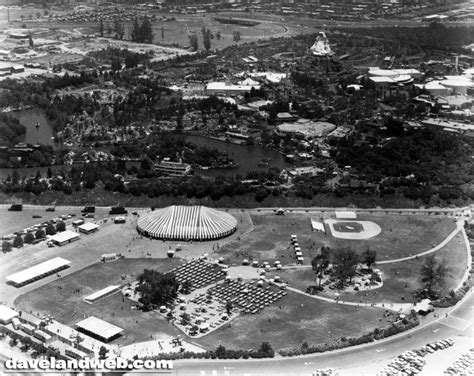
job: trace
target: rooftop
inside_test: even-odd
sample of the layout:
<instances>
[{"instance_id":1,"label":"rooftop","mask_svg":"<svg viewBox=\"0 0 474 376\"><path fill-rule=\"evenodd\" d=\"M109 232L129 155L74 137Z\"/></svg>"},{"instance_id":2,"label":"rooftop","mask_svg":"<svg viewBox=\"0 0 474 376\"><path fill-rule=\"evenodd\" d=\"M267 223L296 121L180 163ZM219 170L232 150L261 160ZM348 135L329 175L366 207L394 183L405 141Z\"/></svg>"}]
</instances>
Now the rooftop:
<instances>
[{"instance_id":1,"label":"rooftop","mask_svg":"<svg viewBox=\"0 0 474 376\"><path fill-rule=\"evenodd\" d=\"M72 263L68 260L64 259L60 257L57 257L49 260L26 269L6 277L7 281L10 281L16 284L22 284L28 281L49 273L64 267Z\"/></svg>"},{"instance_id":2,"label":"rooftop","mask_svg":"<svg viewBox=\"0 0 474 376\"><path fill-rule=\"evenodd\" d=\"M76 324L76 328L77 327L107 340L110 339L119 334L124 330L116 326L93 316L91 316L83 320Z\"/></svg>"}]
</instances>

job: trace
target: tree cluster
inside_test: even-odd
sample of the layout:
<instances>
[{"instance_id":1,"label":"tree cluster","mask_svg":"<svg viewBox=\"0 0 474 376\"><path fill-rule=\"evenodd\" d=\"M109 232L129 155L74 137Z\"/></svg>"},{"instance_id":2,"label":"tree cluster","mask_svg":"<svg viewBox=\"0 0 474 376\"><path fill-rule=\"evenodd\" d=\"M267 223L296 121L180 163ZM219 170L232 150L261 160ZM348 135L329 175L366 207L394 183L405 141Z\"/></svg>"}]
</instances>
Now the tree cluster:
<instances>
[{"instance_id":1,"label":"tree cluster","mask_svg":"<svg viewBox=\"0 0 474 376\"><path fill-rule=\"evenodd\" d=\"M139 301L143 306L145 310L149 310L155 307L169 304L176 298L179 287L179 283L173 274L169 273L165 274L149 269L145 269L137 278L138 284L135 291L141 294Z\"/></svg>"}]
</instances>

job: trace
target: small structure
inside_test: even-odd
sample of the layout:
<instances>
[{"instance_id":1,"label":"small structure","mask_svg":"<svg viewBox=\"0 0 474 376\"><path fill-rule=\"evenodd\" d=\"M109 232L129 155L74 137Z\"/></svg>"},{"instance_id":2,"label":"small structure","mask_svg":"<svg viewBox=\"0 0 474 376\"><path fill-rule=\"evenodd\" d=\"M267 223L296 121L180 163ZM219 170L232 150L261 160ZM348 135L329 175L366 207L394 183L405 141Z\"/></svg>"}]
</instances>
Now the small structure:
<instances>
[{"instance_id":1,"label":"small structure","mask_svg":"<svg viewBox=\"0 0 474 376\"><path fill-rule=\"evenodd\" d=\"M311 224L313 233L315 231L319 231L325 233L325 228L323 223L315 220L311 219Z\"/></svg>"},{"instance_id":2,"label":"small structure","mask_svg":"<svg viewBox=\"0 0 474 376\"><path fill-rule=\"evenodd\" d=\"M67 231L60 232L55 235L52 236L48 239L56 245L61 246L72 242L79 239L80 235L77 233L72 231L66 230Z\"/></svg>"},{"instance_id":3,"label":"small structure","mask_svg":"<svg viewBox=\"0 0 474 376\"><path fill-rule=\"evenodd\" d=\"M102 254L101 258L101 262L105 262L114 261L121 257L121 254L119 253L110 253L108 254Z\"/></svg>"},{"instance_id":4,"label":"small structure","mask_svg":"<svg viewBox=\"0 0 474 376\"><path fill-rule=\"evenodd\" d=\"M424 316L428 314L429 313L434 311L434 309L431 303L431 300L429 299L423 299L423 300L415 305L414 310L419 314Z\"/></svg>"},{"instance_id":5,"label":"small structure","mask_svg":"<svg viewBox=\"0 0 474 376\"><path fill-rule=\"evenodd\" d=\"M18 316L18 312L4 305L0 305L0 323L5 325L11 323L14 318Z\"/></svg>"},{"instance_id":6,"label":"small structure","mask_svg":"<svg viewBox=\"0 0 474 376\"><path fill-rule=\"evenodd\" d=\"M109 296L119 291L121 286L117 285L112 285L105 288L85 297L84 298L85 301L89 303L93 303L101 299Z\"/></svg>"},{"instance_id":7,"label":"small structure","mask_svg":"<svg viewBox=\"0 0 474 376\"><path fill-rule=\"evenodd\" d=\"M85 223L85 220L81 218L81 219L74 220L72 223L73 226L76 227L77 227Z\"/></svg>"},{"instance_id":8,"label":"small structure","mask_svg":"<svg viewBox=\"0 0 474 376\"><path fill-rule=\"evenodd\" d=\"M325 33L323 32L319 32L313 45L310 49L313 55L318 56L330 56L334 55L330 47L328 38L327 38Z\"/></svg>"},{"instance_id":9,"label":"small structure","mask_svg":"<svg viewBox=\"0 0 474 376\"><path fill-rule=\"evenodd\" d=\"M168 176L174 176L176 177L185 176L191 173L191 165L184 163L180 161L176 162L171 161L170 158L162 158L164 159L154 165L156 171L160 172Z\"/></svg>"},{"instance_id":10,"label":"small structure","mask_svg":"<svg viewBox=\"0 0 474 376\"><path fill-rule=\"evenodd\" d=\"M78 226L78 229L81 233L90 234L94 232L98 231L98 230L100 226L91 222L87 222L82 225Z\"/></svg>"},{"instance_id":11,"label":"small structure","mask_svg":"<svg viewBox=\"0 0 474 376\"><path fill-rule=\"evenodd\" d=\"M355 211L336 211L335 214L337 219L357 219L357 215Z\"/></svg>"},{"instance_id":12,"label":"small structure","mask_svg":"<svg viewBox=\"0 0 474 376\"><path fill-rule=\"evenodd\" d=\"M6 280L17 287L30 283L69 267L70 261L59 257L57 257L49 260L13 274L6 277Z\"/></svg>"},{"instance_id":13,"label":"small structure","mask_svg":"<svg viewBox=\"0 0 474 376\"><path fill-rule=\"evenodd\" d=\"M123 331L123 329L93 316L91 316L76 324L76 326L79 331L84 333L103 342L109 342L118 337Z\"/></svg>"},{"instance_id":14,"label":"small structure","mask_svg":"<svg viewBox=\"0 0 474 376\"><path fill-rule=\"evenodd\" d=\"M117 224L121 224L126 223L126 217L120 216L119 217L115 217L114 219L114 223Z\"/></svg>"}]
</instances>

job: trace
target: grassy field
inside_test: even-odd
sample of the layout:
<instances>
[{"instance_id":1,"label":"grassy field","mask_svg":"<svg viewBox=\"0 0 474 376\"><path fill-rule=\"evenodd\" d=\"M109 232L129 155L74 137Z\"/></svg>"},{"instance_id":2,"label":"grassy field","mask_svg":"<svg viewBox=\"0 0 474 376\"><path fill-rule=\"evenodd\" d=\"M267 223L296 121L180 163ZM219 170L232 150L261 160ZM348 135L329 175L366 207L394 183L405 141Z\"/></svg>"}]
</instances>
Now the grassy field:
<instances>
[{"instance_id":1,"label":"grassy field","mask_svg":"<svg viewBox=\"0 0 474 376\"><path fill-rule=\"evenodd\" d=\"M345 292L334 290L328 290L320 295L333 297L335 292L339 293L342 300L349 301L369 303L395 303L412 302L414 298L412 292L422 288L420 273L421 267L428 256L424 256L419 258L397 263L378 265L375 267L381 270L384 282L382 287L371 291L366 292L349 290ZM448 271L443 289L444 296L457 286L465 270L467 258L463 236L459 233L444 247L433 254L439 262L444 264L448 269ZM269 278L278 275L291 286L306 292L307 286L316 285L315 272L310 268L284 270L267 273Z\"/></svg>"},{"instance_id":2,"label":"grassy field","mask_svg":"<svg viewBox=\"0 0 474 376\"><path fill-rule=\"evenodd\" d=\"M290 245L290 234L296 234L306 262L310 263L311 259L319 253L320 248L324 245L332 248L349 247L361 253L369 247L377 252L377 260L388 260L413 255L426 250L437 244L447 237L455 228L455 223L452 219L428 216L388 215L382 214L369 216L359 214L358 219L376 222L382 229L382 233L373 238L364 240L355 240L337 239L326 233L312 232L310 222L310 218L321 220L321 215L295 214L290 213L283 216L276 216L272 214L264 214L252 215L252 219L255 226L254 230L241 238L241 241L229 243L218 252L220 256L225 258L228 263L241 264L242 260L251 257L256 260L272 262L279 259L283 264L294 263L293 249Z\"/></svg>"},{"instance_id":3,"label":"grassy field","mask_svg":"<svg viewBox=\"0 0 474 376\"><path fill-rule=\"evenodd\" d=\"M157 333L164 333L176 336L180 332L158 314L151 312L144 313L136 310L132 310L131 306L137 304L127 299L122 299L122 294L118 293L92 304L84 302L83 297L110 285L122 285L129 281L134 281L144 268L153 269L163 272L181 264L181 260L173 259L124 259L108 263L99 263L60 279L20 296L15 302L21 309L30 312L44 314L51 314L56 319L68 325L73 325L83 319L85 315L93 315L125 329L125 334L114 343L123 344L128 344L138 341L145 341L150 339L150 335Z\"/></svg>"},{"instance_id":4,"label":"grassy field","mask_svg":"<svg viewBox=\"0 0 474 376\"><path fill-rule=\"evenodd\" d=\"M125 335L113 342L119 344L129 344L135 341L146 341L154 334L163 333L173 336L180 334L178 330L155 312L143 312L131 309L133 303L118 293L92 304L88 304L82 300L84 296L112 284L122 284L136 279L137 275L145 268L152 268L163 272L179 264L177 259L126 259L110 263L99 263L20 296L15 302L20 309L37 314L49 314L60 321L72 325L90 315L96 316L125 329ZM263 341L269 341L275 349L296 345L304 341L311 343L321 342L342 336L352 336L364 333L385 323L382 310L371 308L356 308L318 301L289 291L287 296L258 314L239 316L228 325L209 335L199 339L192 339L195 343L213 350L219 342L229 348L255 348Z\"/></svg>"},{"instance_id":5,"label":"grassy field","mask_svg":"<svg viewBox=\"0 0 474 376\"><path fill-rule=\"evenodd\" d=\"M194 340L197 343L213 349L219 342L227 348L242 349L256 348L264 341L268 341L274 349L280 349L298 345L305 341L311 344L326 342L344 336L355 336L366 333L375 328L384 326L387 322L383 315L384 310L373 308L360 308L324 302L295 293L289 291L287 295L275 304L266 308L257 315L242 315L233 320L230 324L202 338Z\"/></svg>"}]
</instances>

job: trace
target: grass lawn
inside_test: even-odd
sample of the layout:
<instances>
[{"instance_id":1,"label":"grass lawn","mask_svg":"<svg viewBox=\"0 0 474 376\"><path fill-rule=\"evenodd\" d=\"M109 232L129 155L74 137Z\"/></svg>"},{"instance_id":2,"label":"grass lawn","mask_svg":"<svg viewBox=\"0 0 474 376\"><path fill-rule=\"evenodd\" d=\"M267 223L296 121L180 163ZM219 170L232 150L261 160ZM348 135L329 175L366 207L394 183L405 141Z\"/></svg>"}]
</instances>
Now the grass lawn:
<instances>
[{"instance_id":1,"label":"grass lawn","mask_svg":"<svg viewBox=\"0 0 474 376\"><path fill-rule=\"evenodd\" d=\"M290 245L290 234L296 234L305 259L305 263L309 264L314 256L318 254L321 246L325 245L332 248L349 247L361 253L369 247L377 252L377 260L388 260L412 255L426 250L441 242L455 229L455 223L452 219L427 216L389 215L382 214L376 215L360 215L357 219L375 222L382 228L382 232L373 238L362 240L337 239L329 234L311 231L310 218L321 220L321 215L295 214L289 213L284 216L276 216L272 214L264 214L252 215L252 219L255 226L254 230L246 235L236 242L230 242L218 252L219 257L224 257L228 264L241 264L243 259L252 258L256 260L272 262L279 259L283 264L295 263L293 249Z\"/></svg>"},{"instance_id":2,"label":"grass lawn","mask_svg":"<svg viewBox=\"0 0 474 376\"><path fill-rule=\"evenodd\" d=\"M419 290L422 286L420 274L420 270L422 265L429 256L425 256L417 259L397 263L377 265L376 268L380 269L383 274L384 283L382 287L377 289L365 292L362 291L358 292L351 289L345 292L336 290L327 290L321 295L333 297L335 292L339 293L342 300L369 303L391 303L413 302L413 296L412 291ZM457 286L464 272L467 261L467 256L463 237L460 232L444 247L440 250L434 253L438 261L447 266L448 272L443 289L444 296ZM280 276L282 280L288 282L290 286L306 291L306 288L311 285L316 285L315 272L310 268L296 268L270 272L266 274L270 279L276 275Z\"/></svg>"},{"instance_id":3,"label":"grass lawn","mask_svg":"<svg viewBox=\"0 0 474 376\"><path fill-rule=\"evenodd\" d=\"M385 326L387 322L382 309L372 308L360 308L321 301L288 291L288 295L259 313L254 315L241 315L222 328L204 337L193 341L209 348L215 348L219 343L230 349L243 349L258 348L262 342L266 341L270 343L275 350L298 345L305 341L311 344L326 342L344 336L355 336L366 333L377 327Z\"/></svg>"},{"instance_id":4,"label":"grass lawn","mask_svg":"<svg viewBox=\"0 0 474 376\"><path fill-rule=\"evenodd\" d=\"M145 341L150 339L150 334L163 333L176 336L180 332L159 315L153 312L144 313L130 308L134 303L127 299L122 299L122 293L117 293L93 304L85 303L82 298L107 286L117 284L121 285L129 281L134 281L144 268L153 269L163 272L181 264L182 260L174 259L124 259L113 262L96 264L27 293L17 298L15 303L20 309L30 312L44 314L50 314L56 319L68 325L73 325L83 319L85 315L92 315L125 329L124 335L112 343L128 344L138 341Z\"/></svg>"}]
</instances>

